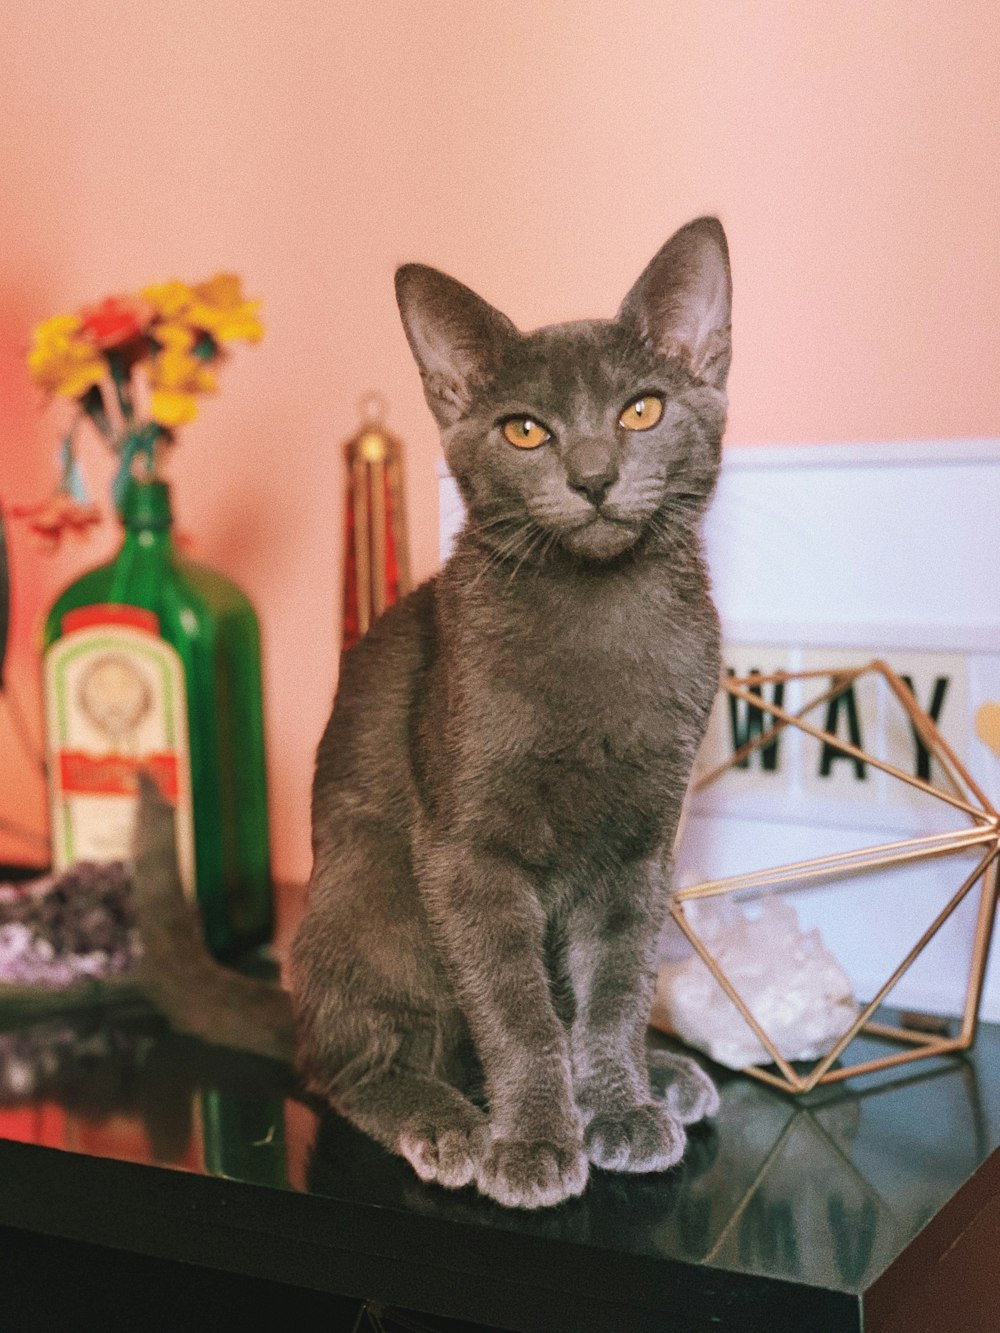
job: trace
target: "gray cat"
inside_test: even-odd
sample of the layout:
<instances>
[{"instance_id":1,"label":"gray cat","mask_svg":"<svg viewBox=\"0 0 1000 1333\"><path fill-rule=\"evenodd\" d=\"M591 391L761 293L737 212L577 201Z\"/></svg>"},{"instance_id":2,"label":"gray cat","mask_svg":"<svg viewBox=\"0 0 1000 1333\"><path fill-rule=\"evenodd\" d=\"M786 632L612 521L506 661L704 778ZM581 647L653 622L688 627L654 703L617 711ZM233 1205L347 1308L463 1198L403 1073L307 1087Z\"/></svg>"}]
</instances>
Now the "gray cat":
<instances>
[{"instance_id":1,"label":"gray cat","mask_svg":"<svg viewBox=\"0 0 1000 1333\"><path fill-rule=\"evenodd\" d=\"M716 219L702 218L682 229L657 253L612 320L576 322L525 334L466 287L429 267L405 265L395 277L400 314L468 514L454 553L441 572L388 612L346 657L332 717L318 749L313 800L314 863L309 906L292 948L292 976L302 1061L313 1087L356 1125L410 1162L421 1179L456 1188L470 1183L508 1207L550 1206L584 1190L590 1163L612 1171L659 1172L679 1160L686 1144L683 1126L716 1110L716 1090L694 1061L670 1057L673 1080L663 1101L652 1096L644 1040L653 984L655 945L669 894L672 844L692 763L717 688L719 633L697 531L718 472L730 351L730 276L725 235Z\"/></svg>"}]
</instances>

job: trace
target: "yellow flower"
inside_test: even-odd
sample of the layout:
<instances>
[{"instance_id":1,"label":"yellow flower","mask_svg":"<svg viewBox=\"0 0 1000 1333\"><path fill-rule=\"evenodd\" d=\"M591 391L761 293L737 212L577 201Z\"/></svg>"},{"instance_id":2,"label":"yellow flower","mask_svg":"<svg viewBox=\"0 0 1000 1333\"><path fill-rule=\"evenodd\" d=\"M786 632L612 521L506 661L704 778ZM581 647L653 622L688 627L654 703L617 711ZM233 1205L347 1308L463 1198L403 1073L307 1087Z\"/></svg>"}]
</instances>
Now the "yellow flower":
<instances>
[{"instance_id":1,"label":"yellow flower","mask_svg":"<svg viewBox=\"0 0 1000 1333\"><path fill-rule=\"evenodd\" d=\"M58 315L37 325L33 334L33 344L27 357L29 370L34 381L42 387L65 397L80 398L107 375L108 369L100 352L87 337L81 335L82 321L79 315Z\"/></svg>"},{"instance_id":2,"label":"yellow flower","mask_svg":"<svg viewBox=\"0 0 1000 1333\"><path fill-rule=\"evenodd\" d=\"M189 392L213 392L216 387L216 376L201 359L185 350L166 348L152 360L150 370L152 384L154 388L182 390Z\"/></svg>"},{"instance_id":3,"label":"yellow flower","mask_svg":"<svg viewBox=\"0 0 1000 1333\"><path fill-rule=\"evenodd\" d=\"M195 299L185 312L185 321L207 332L218 341L245 340L251 342L258 342L263 335L263 328L257 315L261 302L244 300L240 276L230 273L220 273L213 278L194 287Z\"/></svg>"},{"instance_id":4,"label":"yellow flower","mask_svg":"<svg viewBox=\"0 0 1000 1333\"><path fill-rule=\"evenodd\" d=\"M168 390L153 390L150 398L149 415L151 420L168 430L188 423L196 418L198 405L196 399L192 394Z\"/></svg>"},{"instance_id":5,"label":"yellow flower","mask_svg":"<svg viewBox=\"0 0 1000 1333\"><path fill-rule=\"evenodd\" d=\"M162 284L153 285L143 289L141 295L152 307L157 315L168 321L178 320L195 299L195 294L191 287L177 280L172 280Z\"/></svg>"},{"instance_id":6,"label":"yellow flower","mask_svg":"<svg viewBox=\"0 0 1000 1333\"><path fill-rule=\"evenodd\" d=\"M193 287L175 280L143 289L142 296L153 308L160 322L152 332L159 339L159 329L167 325L200 330L208 334L218 343L240 339L256 343L263 335L263 328L257 315L261 302L245 300L241 280L237 274L223 272Z\"/></svg>"},{"instance_id":7,"label":"yellow flower","mask_svg":"<svg viewBox=\"0 0 1000 1333\"><path fill-rule=\"evenodd\" d=\"M170 321L171 322L155 323L150 328L151 335L163 348L172 352L187 352L192 350L196 341L196 334L190 327L183 323Z\"/></svg>"},{"instance_id":8,"label":"yellow flower","mask_svg":"<svg viewBox=\"0 0 1000 1333\"><path fill-rule=\"evenodd\" d=\"M189 350L195 338L189 329L165 324L154 329L154 335L164 346L150 362L150 379L152 390L150 405L150 418L168 430L189 422L197 415L197 394L214 391L216 387L216 375L203 361Z\"/></svg>"},{"instance_id":9,"label":"yellow flower","mask_svg":"<svg viewBox=\"0 0 1000 1333\"><path fill-rule=\"evenodd\" d=\"M244 303L241 278L238 274L227 272L220 272L210 279L196 285L194 290L198 298L221 309L231 309Z\"/></svg>"}]
</instances>

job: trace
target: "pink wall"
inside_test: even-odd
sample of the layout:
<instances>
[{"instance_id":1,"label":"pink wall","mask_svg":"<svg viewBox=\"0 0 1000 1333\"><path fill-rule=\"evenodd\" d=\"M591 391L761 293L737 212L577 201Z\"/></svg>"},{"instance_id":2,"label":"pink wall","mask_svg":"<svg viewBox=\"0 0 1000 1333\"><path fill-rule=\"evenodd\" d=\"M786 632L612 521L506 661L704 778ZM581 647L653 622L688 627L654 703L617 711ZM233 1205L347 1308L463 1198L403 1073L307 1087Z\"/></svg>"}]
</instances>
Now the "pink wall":
<instances>
[{"instance_id":1,"label":"pink wall","mask_svg":"<svg viewBox=\"0 0 1000 1333\"><path fill-rule=\"evenodd\" d=\"M0 108L0 496L22 500L43 488L56 422L41 415L21 364L30 325L48 314L167 275L193 279L233 266L265 301L266 341L234 355L218 399L208 402L175 457L175 507L206 558L233 574L255 598L265 626L275 871L284 878L307 875L310 762L334 686L339 618L342 487L339 442L356 428L355 402L371 386L391 399L390 426L405 439L414 568L422 576L435 567L437 443L392 302L392 269L418 258L456 273L526 326L612 311L649 256L676 226L702 211L718 211L730 235L737 291L730 441L766 443L997 434L999 56L993 0L837 0L706 0L684 5L655 0L489 0L374 0L344 7L324 0L176 0L172 3L38 0L6 10ZM109 547L111 534L45 564L18 534L15 683L33 707L34 627L54 589ZM41 786L14 756L8 724L0 719L0 813L43 821Z\"/></svg>"}]
</instances>

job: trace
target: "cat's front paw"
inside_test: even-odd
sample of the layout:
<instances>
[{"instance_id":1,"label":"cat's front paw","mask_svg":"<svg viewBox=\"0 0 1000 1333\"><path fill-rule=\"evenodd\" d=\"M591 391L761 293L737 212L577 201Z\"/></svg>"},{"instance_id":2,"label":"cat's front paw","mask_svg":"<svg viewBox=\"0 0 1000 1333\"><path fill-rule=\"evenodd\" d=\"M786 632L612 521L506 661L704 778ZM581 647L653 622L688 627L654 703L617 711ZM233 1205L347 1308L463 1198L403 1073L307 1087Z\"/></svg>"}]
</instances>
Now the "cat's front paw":
<instances>
[{"instance_id":1,"label":"cat's front paw","mask_svg":"<svg viewBox=\"0 0 1000 1333\"><path fill-rule=\"evenodd\" d=\"M650 1056L650 1072L658 1086L663 1084L665 1075L666 1085L661 1094L654 1092L672 1114L684 1124L692 1124L717 1113L720 1103L719 1093L713 1081L693 1058L664 1051L657 1051Z\"/></svg>"},{"instance_id":2,"label":"cat's front paw","mask_svg":"<svg viewBox=\"0 0 1000 1333\"><path fill-rule=\"evenodd\" d=\"M410 1164L423 1182L433 1182L448 1188L461 1188L473 1181L488 1145L489 1137L486 1117L477 1112L461 1122L414 1127L401 1133L397 1145L397 1150Z\"/></svg>"},{"instance_id":3,"label":"cat's front paw","mask_svg":"<svg viewBox=\"0 0 1000 1333\"><path fill-rule=\"evenodd\" d=\"M584 1138L585 1151L593 1164L609 1171L641 1173L663 1171L676 1163L683 1155L686 1143L685 1131L679 1120L662 1105L651 1103L620 1111L605 1111L597 1113L588 1123Z\"/></svg>"},{"instance_id":4,"label":"cat's front paw","mask_svg":"<svg viewBox=\"0 0 1000 1333\"><path fill-rule=\"evenodd\" d=\"M477 1184L480 1191L505 1206L516 1208L536 1208L552 1206L582 1193L587 1181L588 1165L586 1156L577 1142L529 1141L510 1139L496 1139L489 1147L479 1170Z\"/></svg>"}]
</instances>

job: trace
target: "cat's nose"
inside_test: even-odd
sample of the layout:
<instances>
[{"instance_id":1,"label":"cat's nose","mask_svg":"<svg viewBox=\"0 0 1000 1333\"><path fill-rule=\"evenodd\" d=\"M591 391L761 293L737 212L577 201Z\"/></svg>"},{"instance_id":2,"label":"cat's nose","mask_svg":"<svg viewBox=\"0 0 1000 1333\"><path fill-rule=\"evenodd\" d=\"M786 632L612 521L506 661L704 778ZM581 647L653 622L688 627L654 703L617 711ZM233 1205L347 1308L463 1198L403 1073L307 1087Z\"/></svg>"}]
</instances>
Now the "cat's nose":
<instances>
[{"instance_id":1,"label":"cat's nose","mask_svg":"<svg viewBox=\"0 0 1000 1333\"><path fill-rule=\"evenodd\" d=\"M618 460L615 452L604 439L584 435L572 441L564 456L567 482L570 489L583 496L596 508L600 506L618 477Z\"/></svg>"},{"instance_id":2,"label":"cat's nose","mask_svg":"<svg viewBox=\"0 0 1000 1333\"><path fill-rule=\"evenodd\" d=\"M594 507L599 507L606 497L617 476L617 470L609 467L600 472L584 475L579 475L569 478L569 484L571 489L585 497Z\"/></svg>"}]
</instances>

